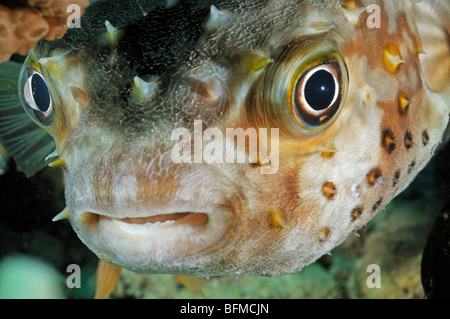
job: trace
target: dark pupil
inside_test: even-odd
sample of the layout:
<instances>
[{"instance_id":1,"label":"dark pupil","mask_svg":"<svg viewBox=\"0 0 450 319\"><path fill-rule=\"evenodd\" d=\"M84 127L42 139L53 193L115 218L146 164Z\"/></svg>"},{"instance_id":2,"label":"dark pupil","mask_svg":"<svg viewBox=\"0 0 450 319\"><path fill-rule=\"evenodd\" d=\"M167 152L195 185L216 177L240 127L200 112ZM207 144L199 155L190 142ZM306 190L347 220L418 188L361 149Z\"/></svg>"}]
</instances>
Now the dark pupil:
<instances>
[{"instance_id":1,"label":"dark pupil","mask_svg":"<svg viewBox=\"0 0 450 319\"><path fill-rule=\"evenodd\" d=\"M36 105L39 109L40 111L45 112L49 109L50 105L50 97L47 86L44 80L40 75L36 74L33 74L31 84L33 99Z\"/></svg>"},{"instance_id":2,"label":"dark pupil","mask_svg":"<svg viewBox=\"0 0 450 319\"><path fill-rule=\"evenodd\" d=\"M304 93L305 99L311 108L317 111L323 110L329 107L334 97L336 88L335 87L335 82L333 76L330 72L323 70L319 70L312 75L308 80L306 84L304 89Z\"/></svg>"}]
</instances>

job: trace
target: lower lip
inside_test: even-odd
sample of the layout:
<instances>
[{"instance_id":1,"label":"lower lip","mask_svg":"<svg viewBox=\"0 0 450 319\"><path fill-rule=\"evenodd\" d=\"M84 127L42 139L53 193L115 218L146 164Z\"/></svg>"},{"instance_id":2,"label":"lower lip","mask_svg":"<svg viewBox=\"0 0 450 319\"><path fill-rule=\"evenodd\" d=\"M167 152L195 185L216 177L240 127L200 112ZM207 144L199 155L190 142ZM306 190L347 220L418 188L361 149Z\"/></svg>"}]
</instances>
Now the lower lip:
<instances>
[{"instance_id":1,"label":"lower lip","mask_svg":"<svg viewBox=\"0 0 450 319\"><path fill-rule=\"evenodd\" d=\"M100 257L138 272L149 271L155 272L170 268L168 265L175 267L175 260L183 259L187 254L192 254L214 245L224 234L229 226L226 219L226 213L210 205L204 210L195 211L195 207L189 208L184 211L176 212L161 209L162 214L143 217L134 217L118 218L104 215L90 211L72 215L71 221L74 229L86 245Z\"/></svg>"}]
</instances>

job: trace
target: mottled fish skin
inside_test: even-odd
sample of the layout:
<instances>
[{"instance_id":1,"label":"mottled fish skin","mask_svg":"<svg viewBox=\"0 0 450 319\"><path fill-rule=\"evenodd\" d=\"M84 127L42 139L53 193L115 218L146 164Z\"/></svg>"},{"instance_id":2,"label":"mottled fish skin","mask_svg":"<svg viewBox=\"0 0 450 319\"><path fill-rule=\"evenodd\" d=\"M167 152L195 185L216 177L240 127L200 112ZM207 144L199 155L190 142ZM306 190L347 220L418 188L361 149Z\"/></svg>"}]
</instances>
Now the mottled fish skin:
<instances>
[{"instance_id":1,"label":"mottled fish skin","mask_svg":"<svg viewBox=\"0 0 450 319\"><path fill-rule=\"evenodd\" d=\"M435 42L423 31L424 21L416 21L412 6L421 6L425 13L437 2L448 17L449 3L437 1L411 5L409 1L372 1L358 0L328 1L273 0L263 1L186 1L168 9L156 1L139 1L141 7L128 5L121 1L100 2L88 8L80 30L73 29L61 41L41 42L28 59L39 66L52 91L55 107L53 124L49 131L55 139L65 173L65 195L71 224L82 241L102 259L139 273L173 273L202 276L237 274L266 275L273 276L296 272L331 250L368 222L407 186L432 157L448 123L450 94L448 84L450 59L448 41L435 51ZM202 120L203 129L217 127L223 132L228 128L279 128L279 168L275 174L260 174L262 164L175 164L171 158L173 128L185 127L193 131L194 120ZM342 79L340 110L322 129L310 130L301 125L292 110L293 74L327 61L337 62ZM177 221L141 224L149 216L189 212ZM365 9L371 2L380 5L380 28L369 27L367 21L373 14ZM439 38L445 37L445 24L436 16L425 25ZM145 90L136 90L136 84L135 75L146 81ZM424 70L419 53L427 52L429 60ZM109 38L106 32L105 19L111 23ZM209 21L212 4L215 19ZM437 69L442 73L439 77L431 77Z\"/></svg>"}]
</instances>

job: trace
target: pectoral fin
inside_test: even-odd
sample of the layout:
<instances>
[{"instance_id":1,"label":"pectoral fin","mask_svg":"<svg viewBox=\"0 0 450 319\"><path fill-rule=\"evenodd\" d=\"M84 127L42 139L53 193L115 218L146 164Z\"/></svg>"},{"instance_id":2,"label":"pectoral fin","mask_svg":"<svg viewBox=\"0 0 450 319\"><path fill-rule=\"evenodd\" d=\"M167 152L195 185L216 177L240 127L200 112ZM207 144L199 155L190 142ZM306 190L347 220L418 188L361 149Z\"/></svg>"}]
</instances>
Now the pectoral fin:
<instances>
[{"instance_id":1,"label":"pectoral fin","mask_svg":"<svg viewBox=\"0 0 450 319\"><path fill-rule=\"evenodd\" d=\"M0 64L0 143L14 160L19 170L24 172L28 178L47 166L45 159L56 147L53 138L44 130L36 125L23 110L18 93L18 79L21 68L21 64L10 61Z\"/></svg>"}]
</instances>

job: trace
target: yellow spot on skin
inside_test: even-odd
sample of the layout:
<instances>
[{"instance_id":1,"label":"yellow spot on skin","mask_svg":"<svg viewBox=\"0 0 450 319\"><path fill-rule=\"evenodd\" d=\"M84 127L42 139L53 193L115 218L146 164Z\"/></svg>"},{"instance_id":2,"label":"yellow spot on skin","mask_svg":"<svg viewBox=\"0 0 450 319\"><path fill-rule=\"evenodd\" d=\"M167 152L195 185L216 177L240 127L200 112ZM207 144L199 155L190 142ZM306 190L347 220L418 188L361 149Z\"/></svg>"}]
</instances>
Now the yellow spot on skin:
<instances>
[{"instance_id":1,"label":"yellow spot on skin","mask_svg":"<svg viewBox=\"0 0 450 319\"><path fill-rule=\"evenodd\" d=\"M50 58L45 60L45 65L44 63L45 68L49 71L54 79L61 80L63 79L65 73L64 72L61 67L59 63L58 63L53 59Z\"/></svg>"},{"instance_id":2,"label":"yellow spot on skin","mask_svg":"<svg viewBox=\"0 0 450 319\"><path fill-rule=\"evenodd\" d=\"M400 107L403 113L409 105L409 101L405 96L403 92L399 93L399 97L398 98Z\"/></svg>"},{"instance_id":3,"label":"yellow spot on skin","mask_svg":"<svg viewBox=\"0 0 450 319\"><path fill-rule=\"evenodd\" d=\"M355 10L359 7L358 6L355 0L343 0L342 3L342 7L347 10Z\"/></svg>"},{"instance_id":4,"label":"yellow spot on skin","mask_svg":"<svg viewBox=\"0 0 450 319\"><path fill-rule=\"evenodd\" d=\"M388 148L389 148L392 143L394 143L394 140L392 138L388 137L385 138L385 143Z\"/></svg>"},{"instance_id":5,"label":"yellow spot on skin","mask_svg":"<svg viewBox=\"0 0 450 319\"><path fill-rule=\"evenodd\" d=\"M374 168L368 173L366 177L368 185L372 187L373 186L374 186L376 182L382 175L381 170L378 168Z\"/></svg>"},{"instance_id":6,"label":"yellow spot on skin","mask_svg":"<svg viewBox=\"0 0 450 319\"><path fill-rule=\"evenodd\" d=\"M363 208L358 206L359 207L357 207L353 209L351 214L352 220L353 222L357 220L362 214L363 212Z\"/></svg>"},{"instance_id":7,"label":"yellow spot on skin","mask_svg":"<svg viewBox=\"0 0 450 319\"><path fill-rule=\"evenodd\" d=\"M405 63L400 54L398 47L392 44L389 44L387 48L385 50L383 54L383 61L386 68L391 74L396 73L402 63Z\"/></svg>"},{"instance_id":8,"label":"yellow spot on skin","mask_svg":"<svg viewBox=\"0 0 450 319\"><path fill-rule=\"evenodd\" d=\"M272 59L262 54L252 54L245 57L244 56L243 63L245 68L248 73L252 73L258 71L262 69L267 65L272 62Z\"/></svg>"},{"instance_id":9,"label":"yellow spot on skin","mask_svg":"<svg viewBox=\"0 0 450 319\"><path fill-rule=\"evenodd\" d=\"M369 88L364 88L360 91L362 92L361 97L361 102L363 106L368 106L371 98L371 89Z\"/></svg>"},{"instance_id":10,"label":"yellow spot on skin","mask_svg":"<svg viewBox=\"0 0 450 319\"><path fill-rule=\"evenodd\" d=\"M392 153L396 147L396 144L394 135L392 131L388 129L387 129L383 131L382 140L382 145L386 150L388 153Z\"/></svg>"},{"instance_id":11,"label":"yellow spot on skin","mask_svg":"<svg viewBox=\"0 0 450 319\"><path fill-rule=\"evenodd\" d=\"M48 166L53 168L56 167L63 167L65 169L67 168L65 162L60 158L58 158L58 159L48 164Z\"/></svg>"},{"instance_id":12,"label":"yellow spot on skin","mask_svg":"<svg viewBox=\"0 0 450 319\"><path fill-rule=\"evenodd\" d=\"M321 229L318 234L318 239L321 244L323 242L330 237L331 232L329 228L327 227L325 227Z\"/></svg>"},{"instance_id":13,"label":"yellow spot on skin","mask_svg":"<svg viewBox=\"0 0 450 319\"><path fill-rule=\"evenodd\" d=\"M323 159L328 159L332 158L336 154L337 150L334 146L335 145L326 145L322 150L321 154L320 154Z\"/></svg>"},{"instance_id":14,"label":"yellow spot on skin","mask_svg":"<svg viewBox=\"0 0 450 319\"><path fill-rule=\"evenodd\" d=\"M334 157L335 153L334 151L325 151L321 153L321 157L324 159L328 159Z\"/></svg>"},{"instance_id":15,"label":"yellow spot on skin","mask_svg":"<svg viewBox=\"0 0 450 319\"><path fill-rule=\"evenodd\" d=\"M284 212L281 208L275 207L270 207L268 210L269 214L270 222L271 227L277 228L277 227L285 229L289 228L288 227L288 225L286 221Z\"/></svg>"},{"instance_id":16,"label":"yellow spot on skin","mask_svg":"<svg viewBox=\"0 0 450 319\"><path fill-rule=\"evenodd\" d=\"M271 164L271 160L267 158L264 159L260 158L259 153L257 156L257 164L261 166L270 166Z\"/></svg>"},{"instance_id":17,"label":"yellow spot on skin","mask_svg":"<svg viewBox=\"0 0 450 319\"><path fill-rule=\"evenodd\" d=\"M324 196L329 200L330 200L334 199L337 193L337 189L333 182L327 182L322 186L322 190L323 196Z\"/></svg>"},{"instance_id":18,"label":"yellow spot on skin","mask_svg":"<svg viewBox=\"0 0 450 319\"><path fill-rule=\"evenodd\" d=\"M424 53L422 44L419 38L417 42L418 42L417 50L419 51L417 51L418 55L421 54L423 54Z\"/></svg>"}]
</instances>

